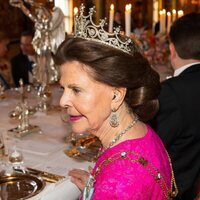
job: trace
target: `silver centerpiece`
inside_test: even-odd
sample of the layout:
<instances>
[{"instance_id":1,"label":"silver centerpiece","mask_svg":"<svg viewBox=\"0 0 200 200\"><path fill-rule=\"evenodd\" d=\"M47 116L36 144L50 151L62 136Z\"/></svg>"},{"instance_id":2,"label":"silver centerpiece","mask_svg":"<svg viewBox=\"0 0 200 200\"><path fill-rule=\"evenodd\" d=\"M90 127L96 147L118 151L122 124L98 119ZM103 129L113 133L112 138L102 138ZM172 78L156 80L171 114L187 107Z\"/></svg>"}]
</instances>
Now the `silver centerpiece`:
<instances>
[{"instance_id":1,"label":"silver centerpiece","mask_svg":"<svg viewBox=\"0 0 200 200\"><path fill-rule=\"evenodd\" d=\"M34 37L32 43L36 53L36 62L33 68L33 75L35 79L41 86L39 86L40 91L38 92L39 102L39 106L40 110L44 109L45 112L48 107L51 97L46 95L46 91L49 90L48 84L52 83L57 82L59 78L58 66L56 66L52 58L52 54L56 52L57 48L61 42L65 39L64 16L60 8L54 7L51 11L48 7L47 9L44 4L35 2L34 0L10 0L10 3L12 6L20 8L26 16L27 16L34 22L35 26L35 32ZM33 7L29 10L26 6L27 4Z\"/></svg>"}]
</instances>

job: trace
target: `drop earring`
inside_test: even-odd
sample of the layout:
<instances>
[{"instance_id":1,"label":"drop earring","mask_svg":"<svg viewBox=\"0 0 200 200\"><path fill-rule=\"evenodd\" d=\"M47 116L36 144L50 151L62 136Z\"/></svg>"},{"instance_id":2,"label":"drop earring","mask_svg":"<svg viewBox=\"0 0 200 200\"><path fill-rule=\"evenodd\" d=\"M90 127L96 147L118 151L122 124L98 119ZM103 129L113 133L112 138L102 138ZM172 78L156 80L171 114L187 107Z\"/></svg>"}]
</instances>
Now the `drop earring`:
<instances>
[{"instance_id":1,"label":"drop earring","mask_svg":"<svg viewBox=\"0 0 200 200\"><path fill-rule=\"evenodd\" d=\"M116 127L119 125L119 120L117 115L116 110L113 109L110 117L110 121L109 122L111 126L115 128Z\"/></svg>"}]
</instances>

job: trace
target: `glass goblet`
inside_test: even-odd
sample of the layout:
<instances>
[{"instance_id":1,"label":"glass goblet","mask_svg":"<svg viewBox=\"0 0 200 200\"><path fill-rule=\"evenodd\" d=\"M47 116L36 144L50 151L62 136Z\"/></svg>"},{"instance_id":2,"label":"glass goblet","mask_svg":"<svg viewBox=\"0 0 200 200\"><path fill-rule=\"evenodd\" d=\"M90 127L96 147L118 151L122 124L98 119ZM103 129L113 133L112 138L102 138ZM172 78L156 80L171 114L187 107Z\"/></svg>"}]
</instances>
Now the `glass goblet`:
<instances>
[{"instance_id":1,"label":"glass goblet","mask_svg":"<svg viewBox=\"0 0 200 200\"><path fill-rule=\"evenodd\" d=\"M15 147L14 148L10 150L8 158L9 162L12 166L15 171L18 172L26 173L25 167L23 165L23 156L22 152Z\"/></svg>"}]
</instances>

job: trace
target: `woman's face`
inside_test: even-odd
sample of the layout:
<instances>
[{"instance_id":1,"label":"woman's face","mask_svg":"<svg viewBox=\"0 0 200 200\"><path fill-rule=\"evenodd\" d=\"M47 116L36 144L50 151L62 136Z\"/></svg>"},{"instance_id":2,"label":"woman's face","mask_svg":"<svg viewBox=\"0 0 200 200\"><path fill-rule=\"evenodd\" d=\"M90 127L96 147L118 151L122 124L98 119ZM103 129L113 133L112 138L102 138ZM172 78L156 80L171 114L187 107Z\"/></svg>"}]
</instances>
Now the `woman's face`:
<instances>
[{"instance_id":1,"label":"woman's face","mask_svg":"<svg viewBox=\"0 0 200 200\"><path fill-rule=\"evenodd\" d=\"M90 132L95 134L101 127L102 129L108 125L108 118L111 112L111 105L113 94L113 89L112 87L96 81L91 76L89 67L82 64L76 61L72 61L66 63L61 66L61 78L60 83L64 90L63 94L60 100L60 105L66 108L69 116L69 121L72 126L72 131L76 133Z\"/></svg>"}]
</instances>

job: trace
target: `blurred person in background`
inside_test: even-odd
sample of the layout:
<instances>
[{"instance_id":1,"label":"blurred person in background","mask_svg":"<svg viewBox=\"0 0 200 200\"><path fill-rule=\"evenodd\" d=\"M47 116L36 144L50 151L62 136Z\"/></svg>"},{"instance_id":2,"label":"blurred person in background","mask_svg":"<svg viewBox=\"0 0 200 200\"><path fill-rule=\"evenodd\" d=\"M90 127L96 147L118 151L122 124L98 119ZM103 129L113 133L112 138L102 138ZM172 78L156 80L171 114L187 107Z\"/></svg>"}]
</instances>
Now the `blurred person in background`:
<instances>
[{"instance_id":1,"label":"blurred person in background","mask_svg":"<svg viewBox=\"0 0 200 200\"><path fill-rule=\"evenodd\" d=\"M12 58L11 62L12 66L12 74L15 86L18 87L19 85L19 80L22 79L25 85L26 84L32 83L33 77L32 71L33 67L33 63L35 62L35 52L32 43L33 37L33 33L30 31L24 31L26 32L22 32L20 39L20 47L21 51L19 54Z\"/></svg>"},{"instance_id":2,"label":"blurred person in background","mask_svg":"<svg viewBox=\"0 0 200 200\"><path fill-rule=\"evenodd\" d=\"M3 88L8 89L12 83L11 66L9 61L6 56L7 56L9 42L10 42L9 38L4 32L0 32L0 78L1 84L5 87Z\"/></svg>"},{"instance_id":3,"label":"blurred person in background","mask_svg":"<svg viewBox=\"0 0 200 200\"><path fill-rule=\"evenodd\" d=\"M175 199L186 200L193 200L199 193L194 189L199 187L200 183L199 175L200 173L200 97L200 13L190 13L180 18L174 22L169 33L169 42L171 63L174 70L174 77L167 80L162 83L161 93L159 99L160 109L152 124L156 131L162 139L169 154L172 160L176 180L179 191L179 196Z\"/></svg>"}]
</instances>

